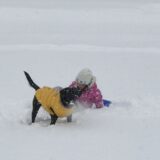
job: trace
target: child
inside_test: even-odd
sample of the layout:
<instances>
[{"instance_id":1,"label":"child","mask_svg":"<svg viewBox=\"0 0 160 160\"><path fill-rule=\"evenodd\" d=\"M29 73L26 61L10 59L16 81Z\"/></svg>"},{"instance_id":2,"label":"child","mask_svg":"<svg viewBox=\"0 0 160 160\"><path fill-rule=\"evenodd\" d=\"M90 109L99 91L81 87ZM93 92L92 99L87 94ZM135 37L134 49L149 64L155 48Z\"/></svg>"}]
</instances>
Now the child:
<instances>
[{"instance_id":1,"label":"child","mask_svg":"<svg viewBox=\"0 0 160 160\"><path fill-rule=\"evenodd\" d=\"M103 106L103 101L101 92L98 88L96 82L96 77L93 75L91 70L87 69L82 69L84 70L81 70L77 76L75 81L73 81L71 85L68 87L79 87L80 89L84 89L82 88L86 87L85 91L82 94L77 100L77 102L78 102L83 105L87 107L93 107L94 104L96 107L97 108L102 108Z\"/></svg>"}]
</instances>

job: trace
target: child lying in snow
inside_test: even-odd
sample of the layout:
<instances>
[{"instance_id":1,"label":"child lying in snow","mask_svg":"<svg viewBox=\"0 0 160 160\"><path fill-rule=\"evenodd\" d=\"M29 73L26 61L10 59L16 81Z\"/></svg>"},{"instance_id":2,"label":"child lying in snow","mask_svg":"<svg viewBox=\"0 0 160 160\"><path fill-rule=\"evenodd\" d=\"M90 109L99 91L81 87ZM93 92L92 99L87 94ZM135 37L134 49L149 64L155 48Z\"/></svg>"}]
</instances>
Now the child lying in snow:
<instances>
[{"instance_id":1,"label":"child lying in snow","mask_svg":"<svg viewBox=\"0 0 160 160\"><path fill-rule=\"evenodd\" d=\"M81 70L77 76L75 81L73 81L71 85L68 87L80 87L78 88L82 89L87 86L86 90L83 93L76 101L81 104L87 107L92 107L94 104L96 107L97 108L102 108L103 106L103 101L101 92L98 88L96 82L96 77L93 75L91 70L87 69L82 69L84 70Z\"/></svg>"}]
</instances>

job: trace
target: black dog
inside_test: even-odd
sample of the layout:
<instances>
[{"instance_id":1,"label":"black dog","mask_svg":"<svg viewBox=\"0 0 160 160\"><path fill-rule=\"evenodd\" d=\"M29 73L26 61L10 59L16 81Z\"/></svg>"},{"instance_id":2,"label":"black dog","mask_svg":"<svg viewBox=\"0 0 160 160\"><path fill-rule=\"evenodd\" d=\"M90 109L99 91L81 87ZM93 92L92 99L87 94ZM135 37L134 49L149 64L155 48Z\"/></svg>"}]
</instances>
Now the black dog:
<instances>
[{"instance_id":1,"label":"black dog","mask_svg":"<svg viewBox=\"0 0 160 160\"><path fill-rule=\"evenodd\" d=\"M51 118L51 123L49 124L55 124L59 116L60 117L67 117L67 121L70 122L72 121L72 107L70 107L70 105L73 101L73 104L77 98L81 96L82 92L84 92L87 87L87 86L82 89L78 88L70 88L68 87L61 90L59 92L54 89L55 88L45 87L41 88L33 82L33 81L28 73L24 71L24 73L28 81L30 86L34 88L36 91L35 95L33 99L32 121L33 124L35 121L35 119L40 107L43 106L44 109L50 114Z\"/></svg>"}]
</instances>

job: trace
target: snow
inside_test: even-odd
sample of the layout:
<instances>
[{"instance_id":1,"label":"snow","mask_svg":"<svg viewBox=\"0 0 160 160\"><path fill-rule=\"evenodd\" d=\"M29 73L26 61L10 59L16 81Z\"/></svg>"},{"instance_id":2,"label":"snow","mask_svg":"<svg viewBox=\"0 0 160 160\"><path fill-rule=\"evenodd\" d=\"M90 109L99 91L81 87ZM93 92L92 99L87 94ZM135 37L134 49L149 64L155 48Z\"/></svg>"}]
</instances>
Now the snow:
<instances>
[{"instance_id":1,"label":"snow","mask_svg":"<svg viewBox=\"0 0 160 160\"><path fill-rule=\"evenodd\" d=\"M90 159L95 160L115 160L119 159L128 160L159 160L160 134L160 67L160 21L160 3L155 0L150 1L136 0L134 2L125 0L103 0L59 1L27 0L29 1L20 0L10 1L0 0L0 78L0 86L1 90L0 95L0 159L5 160L39 160L43 159L48 160L62 160L71 159L86 160ZM28 71L35 82L41 86L61 86L66 87L73 81L79 71L85 67L90 68L97 77L97 83L102 92L104 98L111 100L113 103L109 108L95 109L86 109L82 107L75 109L72 123L67 123L65 118L59 119L55 126L50 126L50 116L41 108L37 118L35 124L31 124L32 99L35 91L29 87L23 71Z\"/></svg>"}]
</instances>

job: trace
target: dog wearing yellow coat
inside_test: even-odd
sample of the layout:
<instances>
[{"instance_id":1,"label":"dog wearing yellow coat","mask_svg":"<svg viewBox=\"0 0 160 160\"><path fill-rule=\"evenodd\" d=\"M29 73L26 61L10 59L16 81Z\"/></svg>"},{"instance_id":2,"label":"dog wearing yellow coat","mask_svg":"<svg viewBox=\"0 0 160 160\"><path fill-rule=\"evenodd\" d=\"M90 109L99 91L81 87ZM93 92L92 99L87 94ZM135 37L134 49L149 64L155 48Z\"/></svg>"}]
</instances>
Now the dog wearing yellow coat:
<instances>
[{"instance_id":1,"label":"dog wearing yellow coat","mask_svg":"<svg viewBox=\"0 0 160 160\"><path fill-rule=\"evenodd\" d=\"M36 116L41 106L50 114L51 118L51 125L56 123L58 117L67 117L67 121L70 122L72 121L72 116L73 110L71 106L71 103L75 101L78 97L80 97L82 93L85 89L86 89L87 85L83 90L79 88L70 88L68 87L63 89L59 91L56 89L49 87L44 87L40 88L37 84L35 84L28 73L24 71L24 73L28 81L30 86L34 88L36 91L33 100L32 119L32 123L36 122L35 121Z\"/></svg>"}]
</instances>

